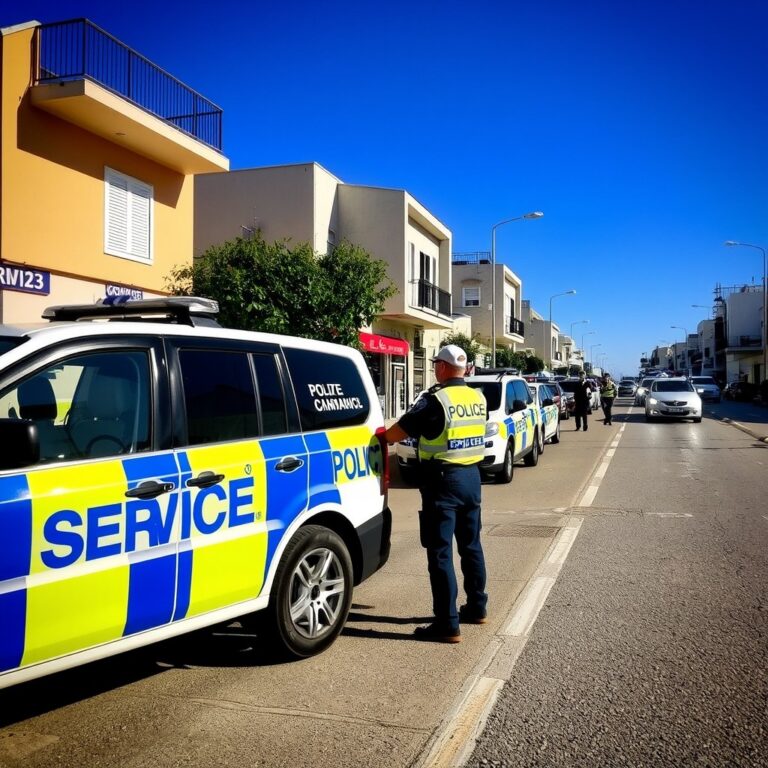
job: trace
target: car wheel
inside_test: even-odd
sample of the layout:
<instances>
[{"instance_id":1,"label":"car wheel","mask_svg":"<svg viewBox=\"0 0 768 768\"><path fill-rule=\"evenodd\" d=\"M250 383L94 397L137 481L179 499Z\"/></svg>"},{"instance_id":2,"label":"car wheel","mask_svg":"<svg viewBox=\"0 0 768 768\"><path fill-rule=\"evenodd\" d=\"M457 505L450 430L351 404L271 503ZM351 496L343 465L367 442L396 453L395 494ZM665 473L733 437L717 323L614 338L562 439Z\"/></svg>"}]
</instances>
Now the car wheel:
<instances>
[{"instance_id":1,"label":"car wheel","mask_svg":"<svg viewBox=\"0 0 768 768\"><path fill-rule=\"evenodd\" d=\"M564 420L569 420L570 418L570 414L566 409L564 417Z\"/></svg>"},{"instance_id":2,"label":"car wheel","mask_svg":"<svg viewBox=\"0 0 768 768\"><path fill-rule=\"evenodd\" d=\"M544 424L542 427L538 434L539 434L539 456L544 452L546 441Z\"/></svg>"},{"instance_id":3,"label":"car wheel","mask_svg":"<svg viewBox=\"0 0 768 768\"><path fill-rule=\"evenodd\" d=\"M405 484L410 485L416 485L418 481L417 480L417 472L415 468L408 466L404 466L400 465L399 470L401 479Z\"/></svg>"},{"instance_id":4,"label":"car wheel","mask_svg":"<svg viewBox=\"0 0 768 768\"><path fill-rule=\"evenodd\" d=\"M539 444L538 434L539 433L535 434L531 450L525 455L524 460L526 466L536 466L538 462L538 458L539 450L538 452Z\"/></svg>"},{"instance_id":5,"label":"car wheel","mask_svg":"<svg viewBox=\"0 0 768 768\"><path fill-rule=\"evenodd\" d=\"M502 469L494 475L494 482L501 484L506 484L512 482L514 471L514 445L511 440L507 445L504 456Z\"/></svg>"},{"instance_id":6,"label":"car wheel","mask_svg":"<svg viewBox=\"0 0 768 768\"><path fill-rule=\"evenodd\" d=\"M304 658L320 653L332 644L344 626L352 600L353 572L350 555L342 539L334 532L322 526L310 525L299 530L286 548L275 577L276 589L270 602L268 631L277 646L276 650L293 657Z\"/></svg>"},{"instance_id":7,"label":"car wheel","mask_svg":"<svg viewBox=\"0 0 768 768\"><path fill-rule=\"evenodd\" d=\"M559 418L556 425L556 429L554 434L551 438L551 444L558 444L560 441L560 422Z\"/></svg>"},{"instance_id":8,"label":"car wheel","mask_svg":"<svg viewBox=\"0 0 768 768\"><path fill-rule=\"evenodd\" d=\"M693 421L695 423L701 423L702 419L701 417L697 418L694 418Z\"/></svg>"}]
</instances>

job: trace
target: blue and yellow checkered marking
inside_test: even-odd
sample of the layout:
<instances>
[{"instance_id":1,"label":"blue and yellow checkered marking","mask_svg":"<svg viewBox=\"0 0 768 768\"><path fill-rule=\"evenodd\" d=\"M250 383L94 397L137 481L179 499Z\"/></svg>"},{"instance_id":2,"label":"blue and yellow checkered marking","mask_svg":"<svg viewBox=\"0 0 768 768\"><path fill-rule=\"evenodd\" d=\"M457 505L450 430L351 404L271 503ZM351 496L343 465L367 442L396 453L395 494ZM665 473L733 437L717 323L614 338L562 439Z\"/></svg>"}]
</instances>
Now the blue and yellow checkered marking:
<instances>
[{"instance_id":1,"label":"blue and yellow checkered marking","mask_svg":"<svg viewBox=\"0 0 768 768\"><path fill-rule=\"evenodd\" d=\"M356 427L304 436L284 436L222 445L193 447L181 452L39 468L0 479L0 672L67 654L259 596L267 571L286 528L308 507L341 502L342 488L379 477L384 463L379 443L367 428ZM147 480L173 484L173 491L151 499L127 498L124 494ZM225 475L225 480L206 488L189 488L186 481L212 469ZM287 455L297 457L302 465L290 472L277 471L276 464Z\"/></svg>"}]
</instances>

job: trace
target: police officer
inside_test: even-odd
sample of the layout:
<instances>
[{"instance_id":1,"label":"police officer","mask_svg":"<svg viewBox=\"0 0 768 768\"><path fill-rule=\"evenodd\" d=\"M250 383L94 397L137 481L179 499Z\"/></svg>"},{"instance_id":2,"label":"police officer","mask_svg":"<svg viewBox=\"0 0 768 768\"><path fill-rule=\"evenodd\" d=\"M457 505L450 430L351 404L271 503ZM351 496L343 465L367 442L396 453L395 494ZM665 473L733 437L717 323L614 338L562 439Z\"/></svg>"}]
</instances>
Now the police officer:
<instances>
[{"instance_id":1,"label":"police officer","mask_svg":"<svg viewBox=\"0 0 768 768\"><path fill-rule=\"evenodd\" d=\"M610 375L606 373L603 378L600 388L601 403L604 414L604 425L612 425L612 407L617 393L615 385Z\"/></svg>"},{"instance_id":2,"label":"police officer","mask_svg":"<svg viewBox=\"0 0 768 768\"><path fill-rule=\"evenodd\" d=\"M437 384L421 397L401 419L387 430L386 439L392 444L408 437L418 438L419 484L422 500L420 515L420 540L426 550L433 602L434 621L428 626L416 628L414 635L423 639L454 643L461 641L459 622L481 624L487 622L486 567L480 539L481 521L481 483L479 464L484 454L487 407L483 393L466 385L463 377L467 366L467 354L458 346L449 344L442 348L436 357L432 358ZM453 539L455 535L468 602L457 611L458 588L453 562Z\"/></svg>"}]
</instances>

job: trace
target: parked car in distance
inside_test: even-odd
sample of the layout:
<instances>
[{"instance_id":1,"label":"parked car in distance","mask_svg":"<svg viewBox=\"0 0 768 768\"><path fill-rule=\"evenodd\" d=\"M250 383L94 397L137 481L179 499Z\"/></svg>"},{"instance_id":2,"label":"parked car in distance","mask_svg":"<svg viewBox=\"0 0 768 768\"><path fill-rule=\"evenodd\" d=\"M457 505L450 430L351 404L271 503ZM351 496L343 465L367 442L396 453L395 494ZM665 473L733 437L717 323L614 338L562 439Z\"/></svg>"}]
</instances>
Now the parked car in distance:
<instances>
[{"instance_id":1,"label":"parked car in distance","mask_svg":"<svg viewBox=\"0 0 768 768\"><path fill-rule=\"evenodd\" d=\"M722 396L724 399L744 402L750 402L759 395L759 388L757 384L750 382L737 381L728 383L722 391Z\"/></svg>"},{"instance_id":2,"label":"parked car in distance","mask_svg":"<svg viewBox=\"0 0 768 768\"><path fill-rule=\"evenodd\" d=\"M635 392L634 403L636 405L644 405L645 403L646 394L651 385L656 379L658 377L647 377L642 379Z\"/></svg>"},{"instance_id":3,"label":"parked car in distance","mask_svg":"<svg viewBox=\"0 0 768 768\"><path fill-rule=\"evenodd\" d=\"M721 391L715 380L709 376L692 376L690 380L697 392L701 397L703 402L710 402L719 403L721 399Z\"/></svg>"},{"instance_id":4,"label":"parked car in distance","mask_svg":"<svg viewBox=\"0 0 768 768\"><path fill-rule=\"evenodd\" d=\"M557 381L553 381L548 384L552 392L555 403L558 406L560 419L563 420L567 420L570 418L570 414L568 406L568 399L565 392Z\"/></svg>"},{"instance_id":5,"label":"parked car in distance","mask_svg":"<svg viewBox=\"0 0 768 768\"><path fill-rule=\"evenodd\" d=\"M590 408L594 411L599 410L601 401L600 394L600 384L593 378L587 378L586 380L589 385L591 391Z\"/></svg>"},{"instance_id":6,"label":"parked car in distance","mask_svg":"<svg viewBox=\"0 0 768 768\"><path fill-rule=\"evenodd\" d=\"M637 389L637 383L632 379L623 379L618 383L617 393L619 397L626 396L634 396Z\"/></svg>"},{"instance_id":7,"label":"parked car in distance","mask_svg":"<svg viewBox=\"0 0 768 768\"><path fill-rule=\"evenodd\" d=\"M645 396L645 417L648 422L663 418L682 419L691 419L696 423L701 422L702 414L702 401L693 384L686 378L659 378L654 380Z\"/></svg>"}]
</instances>

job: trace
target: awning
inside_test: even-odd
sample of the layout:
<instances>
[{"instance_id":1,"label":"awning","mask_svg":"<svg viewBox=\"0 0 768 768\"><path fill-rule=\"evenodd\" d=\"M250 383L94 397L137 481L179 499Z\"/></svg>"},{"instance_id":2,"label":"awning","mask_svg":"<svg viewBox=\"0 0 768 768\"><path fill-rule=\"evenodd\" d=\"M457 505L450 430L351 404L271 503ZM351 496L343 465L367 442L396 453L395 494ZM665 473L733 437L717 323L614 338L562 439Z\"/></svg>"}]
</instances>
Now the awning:
<instances>
[{"instance_id":1,"label":"awning","mask_svg":"<svg viewBox=\"0 0 768 768\"><path fill-rule=\"evenodd\" d=\"M403 339L362 332L359 332L359 339L365 351L380 354L403 356L408 356L410 348L408 342Z\"/></svg>"}]
</instances>

